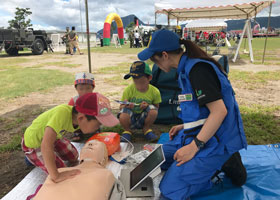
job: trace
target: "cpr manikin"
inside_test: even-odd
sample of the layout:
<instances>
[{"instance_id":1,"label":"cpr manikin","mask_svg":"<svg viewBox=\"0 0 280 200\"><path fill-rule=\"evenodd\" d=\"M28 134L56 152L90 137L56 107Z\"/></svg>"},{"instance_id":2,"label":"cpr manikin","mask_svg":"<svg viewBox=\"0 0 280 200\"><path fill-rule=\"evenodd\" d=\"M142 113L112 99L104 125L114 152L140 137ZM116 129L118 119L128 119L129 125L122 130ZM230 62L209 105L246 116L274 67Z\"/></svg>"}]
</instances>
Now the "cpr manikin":
<instances>
[{"instance_id":1,"label":"cpr manikin","mask_svg":"<svg viewBox=\"0 0 280 200\"><path fill-rule=\"evenodd\" d=\"M88 200L99 200L112 199L112 190L117 181L111 171L105 168L108 160L107 150L105 144L96 140L91 141L87 142L81 151L80 158L80 164L74 167L69 168L62 168L58 169L60 172L72 169L78 169L81 173L77 175L72 178L58 183L54 183L50 178L50 176L48 176L44 184L35 197L36 200L51 200L60 199L75 200L79 199ZM118 199L122 199L120 196Z\"/></svg>"}]
</instances>

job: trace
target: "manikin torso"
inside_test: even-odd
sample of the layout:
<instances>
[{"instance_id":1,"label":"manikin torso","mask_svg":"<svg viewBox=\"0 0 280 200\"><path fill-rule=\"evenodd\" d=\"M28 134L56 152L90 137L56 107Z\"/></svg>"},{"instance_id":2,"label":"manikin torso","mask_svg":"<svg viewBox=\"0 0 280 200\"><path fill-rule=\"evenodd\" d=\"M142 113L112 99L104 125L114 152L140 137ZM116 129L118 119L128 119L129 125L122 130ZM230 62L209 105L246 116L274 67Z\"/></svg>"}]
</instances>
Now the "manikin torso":
<instances>
[{"instance_id":1,"label":"manikin torso","mask_svg":"<svg viewBox=\"0 0 280 200\"><path fill-rule=\"evenodd\" d=\"M59 172L68 170L73 169L78 169L82 172L73 178L57 183L54 183L48 176L44 184L36 196L34 200L56 200L54 199L61 200L61 199L74 200L80 199L87 200L104 200L109 198L112 189L115 182L115 178L111 171L105 168L108 159L107 152L106 148L104 144L96 140L93 140L87 143L86 143L81 152L80 157L81 163L74 167L62 168L58 169Z\"/></svg>"}]
</instances>

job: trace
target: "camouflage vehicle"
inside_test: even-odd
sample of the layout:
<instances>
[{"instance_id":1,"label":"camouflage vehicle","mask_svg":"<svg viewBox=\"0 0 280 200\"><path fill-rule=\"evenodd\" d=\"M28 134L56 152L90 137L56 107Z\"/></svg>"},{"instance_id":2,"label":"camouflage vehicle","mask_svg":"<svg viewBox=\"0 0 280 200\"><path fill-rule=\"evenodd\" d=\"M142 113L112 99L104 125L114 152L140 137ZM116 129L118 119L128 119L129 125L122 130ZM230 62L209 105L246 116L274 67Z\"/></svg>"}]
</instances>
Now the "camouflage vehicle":
<instances>
[{"instance_id":1,"label":"camouflage vehicle","mask_svg":"<svg viewBox=\"0 0 280 200\"><path fill-rule=\"evenodd\" d=\"M46 31L42 30L34 30L31 28L27 29L23 29L19 28L21 29L0 29L0 51L5 48L6 53L10 55L18 55L18 51L23 51L24 48L30 48L33 54L35 55L39 55L43 54L44 50L48 51L53 49L50 47L51 41L47 36L47 35Z\"/></svg>"}]
</instances>

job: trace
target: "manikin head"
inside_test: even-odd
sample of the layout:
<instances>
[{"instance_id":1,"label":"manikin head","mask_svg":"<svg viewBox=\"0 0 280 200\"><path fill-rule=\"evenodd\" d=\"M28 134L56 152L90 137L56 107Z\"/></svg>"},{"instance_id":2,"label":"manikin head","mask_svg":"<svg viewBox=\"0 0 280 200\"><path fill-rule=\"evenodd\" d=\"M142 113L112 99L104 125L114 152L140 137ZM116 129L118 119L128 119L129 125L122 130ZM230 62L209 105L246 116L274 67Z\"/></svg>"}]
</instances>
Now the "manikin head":
<instances>
[{"instance_id":1,"label":"manikin head","mask_svg":"<svg viewBox=\"0 0 280 200\"><path fill-rule=\"evenodd\" d=\"M87 142L82 149L80 155L80 160L81 162L86 161L92 161L97 163L104 167L105 167L108 161L108 155L107 151L106 146L105 144L97 140L92 140L88 142Z\"/></svg>"}]
</instances>

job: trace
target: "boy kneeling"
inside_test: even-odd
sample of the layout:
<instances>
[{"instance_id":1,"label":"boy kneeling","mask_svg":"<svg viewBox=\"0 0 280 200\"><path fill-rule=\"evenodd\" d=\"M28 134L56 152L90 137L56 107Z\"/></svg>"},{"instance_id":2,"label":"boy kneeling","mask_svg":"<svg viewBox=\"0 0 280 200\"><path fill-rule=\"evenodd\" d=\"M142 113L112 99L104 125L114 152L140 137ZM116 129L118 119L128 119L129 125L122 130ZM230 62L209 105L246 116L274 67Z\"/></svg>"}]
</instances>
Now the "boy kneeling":
<instances>
[{"instance_id":1,"label":"boy kneeling","mask_svg":"<svg viewBox=\"0 0 280 200\"><path fill-rule=\"evenodd\" d=\"M102 125L111 127L117 125L119 121L112 115L110 107L110 103L108 99L99 93L88 93L78 98L78 99L74 107L67 105L59 105L43 113L35 119L25 132L22 141L22 149L29 162L34 165L41 168L44 171L49 174L51 179L55 182L60 182L78 175L80 171L76 169L69 170L59 173L58 168L66 167L64 161L68 161L71 163L76 163L78 159L78 153L75 147L70 142L70 141L63 137L66 132L73 132L77 129L80 128L83 133L91 133L96 131Z\"/></svg>"}]
</instances>

